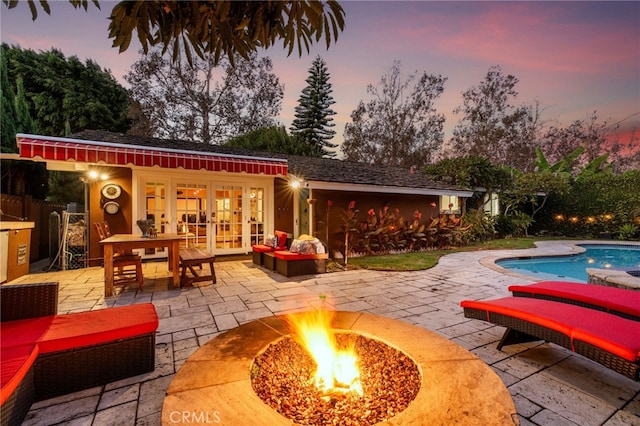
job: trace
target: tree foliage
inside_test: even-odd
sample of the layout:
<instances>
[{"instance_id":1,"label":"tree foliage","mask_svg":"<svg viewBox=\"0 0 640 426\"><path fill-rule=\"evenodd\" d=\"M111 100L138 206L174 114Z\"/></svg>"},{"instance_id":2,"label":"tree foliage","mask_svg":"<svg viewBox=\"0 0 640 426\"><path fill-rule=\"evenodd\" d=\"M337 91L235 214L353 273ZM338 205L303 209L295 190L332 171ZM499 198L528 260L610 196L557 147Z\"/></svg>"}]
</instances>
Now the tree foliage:
<instances>
[{"instance_id":1,"label":"tree foliage","mask_svg":"<svg viewBox=\"0 0 640 426\"><path fill-rule=\"evenodd\" d=\"M283 94L283 86L272 72L272 64L270 58L257 59L257 54L252 54L248 60L237 58L235 68L225 59L217 67L213 58L206 60L196 58L191 66L179 62L173 63L163 57L158 50L138 60L124 79L130 84L133 100L140 105L142 116L152 123L154 136L169 139L183 139L211 143L221 143L234 136L257 129L275 125L280 111Z\"/></svg>"},{"instance_id":2,"label":"tree foliage","mask_svg":"<svg viewBox=\"0 0 640 426\"><path fill-rule=\"evenodd\" d=\"M87 60L84 64L75 56L66 58L63 53L55 49L38 53L31 50L24 50L19 47L2 44L2 53L7 59L8 78L11 83L22 79L26 101L30 115L35 122L40 132L53 136L64 136L69 128L73 132L91 129L124 132L127 128L128 95L126 90L118 83L109 71L101 69L93 60Z\"/></svg>"},{"instance_id":3,"label":"tree foliage","mask_svg":"<svg viewBox=\"0 0 640 426\"><path fill-rule=\"evenodd\" d=\"M304 49L308 52L311 45L325 37L327 49L344 28L344 11L336 1L227 1L213 0L193 2L177 1L121 1L112 9L109 37L114 39L113 46L119 48L120 52L127 50L135 32L144 52L148 52L150 46L163 45L162 53L172 50L174 62L179 57L182 45L188 63L192 63L195 54L201 58L211 56L215 65L225 56L233 65L236 55L248 60L258 47L269 48L280 39L290 55L296 47L300 57Z\"/></svg>"},{"instance_id":4,"label":"tree foliage","mask_svg":"<svg viewBox=\"0 0 640 426\"><path fill-rule=\"evenodd\" d=\"M2 108L1 114L2 120L2 136L1 152L14 153L18 152L16 133L36 133L37 125L30 115L23 83L21 76L10 81L8 73L7 59L4 53L1 57L1 86ZM1 192L5 194L18 195L31 195L39 199L44 199L48 188L46 168L44 164L31 162L8 160L3 159L0 163L1 179Z\"/></svg>"},{"instance_id":5,"label":"tree foliage","mask_svg":"<svg viewBox=\"0 0 640 426\"><path fill-rule=\"evenodd\" d=\"M614 135L617 127L605 121L600 123L596 110L585 119L576 120L566 127L551 126L541 138L540 146L546 157L551 161L559 161L577 149L581 149L581 154L572 165L570 172L574 175L583 167L605 154L609 154L609 159L618 170L623 170L627 168L625 163L632 161L633 154L626 153L624 145ZM639 149L635 156L640 157Z\"/></svg>"},{"instance_id":6,"label":"tree foliage","mask_svg":"<svg viewBox=\"0 0 640 426\"><path fill-rule=\"evenodd\" d=\"M265 151L284 154L308 156L314 156L311 145L301 143L288 134L284 126L274 126L270 127L253 130L243 135L232 138L222 145L229 146L239 147L256 151Z\"/></svg>"},{"instance_id":7,"label":"tree foliage","mask_svg":"<svg viewBox=\"0 0 640 426\"><path fill-rule=\"evenodd\" d=\"M38 15L38 11L37 4L41 6L44 12L50 15L51 12L48 0L39 0L36 4L36 0L27 0L28 6L32 15L32 20L36 20ZM69 3L75 8L82 8L86 11L88 10L89 0L69 0ZM19 0L3 0L3 3L8 6L9 9L13 9L19 4ZM99 0L90 0L98 9L100 9Z\"/></svg>"},{"instance_id":8,"label":"tree foliage","mask_svg":"<svg viewBox=\"0 0 640 426\"><path fill-rule=\"evenodd\" d=\"M444 92L444 84L447 79L439 75L429 75L425 72L420 75L410 75L406 80L402 80L400 62L396 61L387 73L382 76L378 86L369 84L366 92L374 98L365 104L362 100L351 115L352 122L345 125L344 142L341 149L346 160L406 167L416 166L420 167L429 163L433 155L442 145L444 135L443 131L444 115L437 113L434 105L436 100Z\"/></svg>"},{"instance_id":9,"label":"tree foliage","mask_svg":"<svg viewBox=\"0 0 640 426\"><path fill-rule=\"evenodd\" d=\"M334 157L337 153L327 150L338 146L330 142L336 132L330 128L335 127L332 116L336 113L329 107L335 103L332 96L332 86L329 82L330 75L323 59L319 55L314 61L309 71L309 76L306 80L307 86L303 89L295 110L295 118L290 129L300 142L309 145L316 156Z\"/></svg>"},{"instance_id":10,"label":"tree foliage","mask_svg":"<svg viewBox=\"0 0 640 426\"><path fill-rule=\"evenodd\" d=\"M518 94L515 87L519 80L511 75L504 75L500 66L492 66L484 79L478 86L472 87L463 93L463 105L456 108L454 112L463 116L454 129L449 149L458 154L475 155L490 158L494 164L503 164L525 171L531 171L531 160L534 156L535 141L541 124L539 105L517 107L511 104Z\"/></svg>"},{"instance_id":11,"label":"tree foliage","mask_svg":"<svg viewBox=\"0 0 640 426\"><path fill-rule=\"evenodd\" d=\"M17 152L17 149L15 136L17 132L16 127L16 122L17 116L15 90L12 84L9 82L7 69L6 56L0 55L0 77L1 115L0 114L1 125L0 129L1 135L1 152Z\"/></svg>"},{"instance_id":12,"label":"tree foliage","mask_svg":"<svg viewBox=\"0 0 640 426\"><path fill-rule=\"evenodd\" d=\"M129 48L135 31L145 53L152 47L162 45L162 54L172 49L174 62L178 59L183 49L188 63L192 63L194 53L201 58L212 55L216 64L225 56L233 64L237 54L246 59L260 47L269 48L280 39L290 55L296 47L299 55L310 50L310 46L324 37L327 49L337 40L340 33L344 28L344 11L336 0L321 1L310 0L270 1L205 0L197 1L138 0L118 2L111 11L109 28L109 38L113 38L113 46L124 52ZM34 21L37 17L39 3L45 13L50 14L49 2L45 0L27 0ZM73 7L88 9L89 0L68 0ZM3 0L10 10L19 4L19 0ZM100 9L98 0L90 1Z\"/></svg>"},{"instance_id":13,"label":"tree foliage","mask_svg":"<svg viewBox=\"0 0 640 426\"><path fill-rule=\"evenodd\" d=\"M511 179L511 174L506 168L495 166L486 158L477 156L463 156L461 157L443 159L431 165L425 166L424 171L431 177L439 181L443 181L450 184L470 188L496 189L508 187L508 183Z\"/></svg>"}]
</instances>

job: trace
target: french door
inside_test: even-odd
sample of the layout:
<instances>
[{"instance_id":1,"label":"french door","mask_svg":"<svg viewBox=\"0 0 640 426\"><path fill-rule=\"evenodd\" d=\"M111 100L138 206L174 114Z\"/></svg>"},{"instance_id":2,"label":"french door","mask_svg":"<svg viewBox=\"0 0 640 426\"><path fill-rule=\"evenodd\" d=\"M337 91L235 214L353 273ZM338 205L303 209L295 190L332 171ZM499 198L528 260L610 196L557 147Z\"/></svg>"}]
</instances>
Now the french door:
<instances>
[{"instance_id":1,"label":"french door","mask_svg":"<svg viewBox=\"0 0 640 426\"><path fill-rule=\"evenodd\" d=\"M214 184L215 191L214 200L213 219L215 238L213 244L215 253L236 252L240 250L247 251L252 244L261 243L264 239L264 233L266 217L265 203L266 191L264 187L251 185L233 184Z\"/></svg>"},{"instance_id":2,"label":"french door","mask_svg":"<svg viewBox=\"0 0 640 426\"><path fill-rule=\"evenodd\" d=\"M146 195L138 206L138 217L143 217L153 221L158 233L176 233L184 237L181 246L202 248L218 255L248 253L251 249L251 244L263 243L266 226L270 217L267 207L268 197L272 196L268 183L232 181L226 182L180 178L176 176L163 178L154 178L141 176L138 187ZM149 249L144 253L145 258L162 257L167 256L163 249Z\"/></svg>"}]
</instances>

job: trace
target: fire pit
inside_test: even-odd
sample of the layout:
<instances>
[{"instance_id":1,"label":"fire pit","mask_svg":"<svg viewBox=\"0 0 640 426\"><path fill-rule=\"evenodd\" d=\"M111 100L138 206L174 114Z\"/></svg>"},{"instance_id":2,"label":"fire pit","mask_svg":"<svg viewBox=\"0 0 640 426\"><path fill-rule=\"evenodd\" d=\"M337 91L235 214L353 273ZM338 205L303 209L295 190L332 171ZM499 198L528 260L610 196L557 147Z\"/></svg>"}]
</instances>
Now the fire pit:
<instances>
[{"instance_id":1,"label":"fire pit","mask_svg":"<svg viewBox=\"0 0 640 426\"><path fill-rule=\"evenodd\" d=\"M227 425L259 424L272 425L313 425L330 424L338 418L338 424L489 424L517 424L516 410L508 391L496 374L478 358L463 348L432 332L403 322L364 313L338 312L333 319L330 338L334 339L338 352L347 347L357 354L361 373L357 378L350 373L344 378L317 378L322 369L307 348L299 334L290 332L290 321L285 317L270 317L248 323L217 336L194 353L180 369L169 386L162 413L162 425L217 423ZM329 355L342 370L345 364L340 355ZM292 320L301 319L303 314L295 314Z\"/></svg>"}]
</instances>

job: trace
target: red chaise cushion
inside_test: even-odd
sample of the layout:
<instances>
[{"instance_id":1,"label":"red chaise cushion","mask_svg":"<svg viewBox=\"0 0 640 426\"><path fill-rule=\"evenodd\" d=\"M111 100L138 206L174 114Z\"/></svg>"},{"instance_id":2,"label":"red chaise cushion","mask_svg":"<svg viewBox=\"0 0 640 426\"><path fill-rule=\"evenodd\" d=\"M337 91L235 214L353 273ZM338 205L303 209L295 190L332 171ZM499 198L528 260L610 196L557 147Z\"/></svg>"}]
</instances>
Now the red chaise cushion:
<instances>
[{"instance_id":1,"label":"red chaise cushion","mask_svg":"<svg viewBox=\"0 0 640 426\"><path fill-rule=\"evenodd\" d=\"M153 303L140 304L99 310L5 322L0 324L0 329L2 333L2 347L6 347L37 343L40 354L62 351L80 347L94 345L155 332L159 323Z\"/></svg>"},{"instance_id":2,"label":"red chaise cushion","mask_svg":"<svg viewBox=\"0 0 640 426\"><path fill-rule=\"evenodd\" d=\"M497 313L530 322L562 333L568 336L573 340L581 340L633 362L637 362L640 358L640 323L600 311L564 303L530 298L512 297L498 299L485 301L461 301L461 307L487 311L487 321L490 322L489 313Z\"/></svg>"},{"instance_id":3,"label":"red chaise cushion","mask_svg":"<svg viewBox=\"0 0 640 426\"><path fill-rule=\"evenodd\" d=\"M1 361L0 366L0 405L3 405L20 384L35 361L38 354L38 347L35 345L26 345L11 347L4 347L4 344L0 352Z\"/></svg>"},{"instance_id":4,"label":"red chaise cushion","mask_svg":"<svg viewBox=\"0 0 640 426\"><path fill-rule=\"evenodd\" d=\"M274 247L260 244L258 245L252 245L252 251L255 252L269 252L274 251L277 249Z\"/></svg>"},{"instance_id":5,"label":"red chaise cushion","mask_svg":"<svg viewBox=\"0 0 640 426\"><path fill-rule=\"evenodd\" d=\"M509 291L516 292L528 293L533 295L537 294L569 299L605 308L611 310L624 313L635 316L640 317L640 291L628 290L618 288L592 284L577 283L554 281L544 281L535 284L527 285L513 285L509 287Z\"/></svg>"}]
</instances>

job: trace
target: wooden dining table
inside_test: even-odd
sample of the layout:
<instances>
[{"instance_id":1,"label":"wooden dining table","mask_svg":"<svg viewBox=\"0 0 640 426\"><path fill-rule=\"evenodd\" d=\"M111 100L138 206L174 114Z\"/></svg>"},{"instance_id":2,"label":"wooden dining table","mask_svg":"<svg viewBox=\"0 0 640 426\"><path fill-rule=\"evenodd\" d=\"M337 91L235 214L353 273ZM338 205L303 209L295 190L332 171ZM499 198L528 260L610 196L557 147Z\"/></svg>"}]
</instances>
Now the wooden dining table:
<instances>
[{"instance_id":1,"label":"wooden dining table","mask_svg":"<svg viewBox=\"0 0 640 426\"><path fill-rule=\"evenodd\" d=\"M168 247L168 268L173 274L172 283L174 287L180 287L179 261L179 245L181 240L184 240L184 236L177 234L170 234L166 233L151 237L143 237L142 235L128 234L115 234L100 241L104 251L104 267L105 297L109 297L113 295L114 291L114 273L113 262L114 254L118 251L130 251L134 249L149 248L157 248Z\"/></svg>"}]
</instances>

